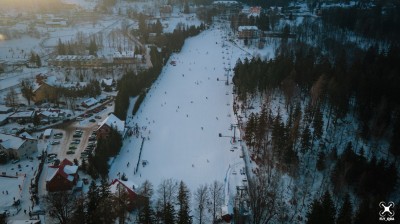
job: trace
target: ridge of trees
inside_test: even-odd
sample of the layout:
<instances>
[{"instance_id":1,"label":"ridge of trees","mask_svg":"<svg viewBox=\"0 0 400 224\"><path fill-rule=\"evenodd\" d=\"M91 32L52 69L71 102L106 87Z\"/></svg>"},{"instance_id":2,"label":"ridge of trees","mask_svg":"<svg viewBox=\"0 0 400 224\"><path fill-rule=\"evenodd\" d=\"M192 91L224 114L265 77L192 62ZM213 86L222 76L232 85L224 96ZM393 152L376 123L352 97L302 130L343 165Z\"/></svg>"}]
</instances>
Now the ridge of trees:
<instances>
[{"instance_id":1,"label":"ridge of trees","mask_svg":"<svg viewBox=\"0 0 400 224\"><path fill-rule=\"evenodd\" d=\"M379 138L385 135L390 130L391 124L395 124L394 130L398 130L398 111L400 107L399 90L400 79L398 75L400 71L399 63L400 59L400 50L397 46L393 46L386 52L382 52L373 46L366 51L351 55L344 48L332 63L322 55L316 54L315 48L300 45L288 53L278 55L274 60L264 61L256 58L240 60L235 64L233 81L240 100L245 100L259 91L265 93L274 89L278 89L282 91L289 107L294 107L292 101L296 92L303 95L310 94L314 101L320 105L327 104L337 120L343 117L354 108L356 117L361 123L359 130L363 138L368 139L373 137ZM398 150L396 146L392 146L394 151ZM353 62L349 62L349 58L354 58Z\"/></svg>"},{"instance_id":2,"label":"ridge of trees","mask_svg":"<svg viewBox=\"0 0 400 224\"><path fill-rule=\"evenodd\" d=\"M331 25L352 31L359 35L380 40L398 40L400 36L400 32L398 28L400 25L400 5L396 3L391 4L377 1L372 7L360 1L358 4L351 7L334 7L322 10L322 20L325 25Z\"/></svg>"},{"instance_id":3,"label":"ridge of trees","mask_svg":"<svg viewBox=\"0 0 400 224\"><path fill-rule=\"evenodd\" d=\"M135 219L137 223L144 224L160 223L171 224L189 224L193 223L193 219L202 220L200 223L211 223L208 219L209 215L214 216L213 220L217 220L221 215L221 206L223 202L222 182L215 181L209 185L202 185L192 194L186 184L182 181L179 182L172 179L164 179L156 189L147 179L139 188L133 190L138 194L133 201L128 195L128 191L119 185L116 193L111 193L110 184L106 179L101 179L100 184L96 184L94 180L90 184L88 193L82 195L71 194L68 192L59 192L49 193L44 199L46 209L53 220L59 223L80 223L84 224L99 223L113 223L118 220L120 224ZM198 208L202 208L202 212L196 212L192 213L190 209L192 201ZM136 217L127 216L127 212L131 212L136 210Z\"/></svg>"},{"instance_id":4,"label":"ridge of trees","mask_svg":"<svg viewBox=\"0 0 400 224\"><path fill-rule=\"evenodd\" d=\"M139 72L140 73L129 72L124 75L118 83L117 87L118 91L115 102L115 115L121 119L125 119L129 105L129 97L137 96L147 91L158 77L161 72L162 68L168 60L172 52L180 51L184 43L184 40L188 37L196 35L204 29L204 25L197 27L192 26L187 29L183 27L174 30L173 34L166 34L157 42L158 46L162 46L160 52L156 47L152 46L150 51L151 61L153 66L147 70ZM135 105L136 111L140 105Z\"/></svg>"}]
</instances>

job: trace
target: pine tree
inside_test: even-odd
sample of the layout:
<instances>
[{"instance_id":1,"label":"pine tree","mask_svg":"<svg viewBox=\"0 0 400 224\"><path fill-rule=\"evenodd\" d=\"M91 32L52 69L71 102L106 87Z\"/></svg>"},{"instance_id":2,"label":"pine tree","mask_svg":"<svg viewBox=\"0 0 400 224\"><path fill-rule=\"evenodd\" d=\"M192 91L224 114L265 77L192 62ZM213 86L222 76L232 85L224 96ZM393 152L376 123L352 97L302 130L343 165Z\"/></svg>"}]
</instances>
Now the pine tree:
<instances>
[{"instance_id":1,"label":"pine tree","mask_svg":"<svg viewBox=\"0 0 400 224\"><path fill-rule=\"evenodd\" d=\"M38 67L41 67L42 65L41 59L39 55L37 54L36 53L35 62Z\"/></svg>"},{"instance_id":2,"label":"pine tree","mask_svg":"<svg viewBox=\"0 0 400 224\"><path fill-rule=\"evenodd\" d=\"M257 116L253 113L251 113L249 117L249 119L246 125L245 132L245 134L244 139L249 147L253 147L254 146L255 134L256 129L257 125Z\"/></svg>"},{"instance_id":3,"label":"pine tree","mask_svg":"<svg viewBox=\"0 0 400 224\"><path fill-rule=\"evenodd\" d=\"M177 223L180 224L191 224L192 222L192 218L190 215L189 203L190 197L189 199L190 192L186 185L182 180L179 185L178 199L178 203L179 209L177 215Z\"/></svg>"},{"instance_id":4,"label":"pine tree","mask_svg":"<svg viewBox=\"0 0 400 224\"><path fill-rule=\"evenodd\" d=\"M354 224L369 224L376 223L378 219L377 214L378 216L378 211L376 214L372 214L369 197L367 197L361 202L358 208L357 212L354 217ZM377 205L376 208L379 208ZM378 203L375 204L378 205Z\"/></svg>"},{"instance_id":5,"label":"pine tree","mask_svg":"<svg viewBox=\"0 0 400 224\"><path fill-rule=\"evenodd\" d=\"M154 212L152 207L151 207L149 198L146 197L144 200L144 204L142 208L139 210L138 215L138 222L141 224L150 224L155 223Z\"/></svg>"},{"instance_id":6,"label":"pine tree","mask_svg":"<svg viewBox=\"0 0 400 224\"><path fill-rule=\"evenodd\" d=\"M391 136L390 144L389 148L391 153L395 156L400 156L400 116L398 113L400 112L397 112L394 119L394 125L392 133L392 138Z\"/></svg>"},{"instance_id":7,"label":"pine tree","mask_svg":"<svg viewBox=\"0 0 400 224\"><path fill-rule=\"evenodd\" d=\"M352 210L352 205L350 201L350 196L347 194L346 194L344 199L343 204L338 215L338 217L336 223L337 224L351 224L352 222L353 211Z\"/></svg>"},{"instance_id":8,"label":"pine tree","mask_svg":"<svg viewBox=\"0 0 400 224\"><path fill-rule=\"evenodd\" d=\"M320 139L322 137L323 131L323 115L320 109L318 108L315 113L314 116L313 122L314 134L314 138L316 139Z\"/></svg>"},{"instance_id":9,"label":"pine tree","mask_svg":"<svg viewBox=\"0 0 400 224\"><path fill-rule=\"evenodd\" d=\"M321 203L316 199L315 198L313 202L311 205L309 212L308 212L306 217L307 219L307 224L320 224L322 219L321 214L323 209Z\"/></svg>"},{"instance_id":10,"label":"pine tree","mask_svg":"<svg viewBox=\"0 0 400 224\"><path fill-rule=\"evenodd\" d=\"M73 213L72 211L71 223L81 224L85 224L85 207L84 203L85 199L84 197L80 197L76 199L75 207Z\"/></svg>"},{"instance_id":11,"label":"pine tree","mask_svg":"<svg viewBox=\"0 0 400 224\"><path fill-rule=\"evenodd\" d=\"M317 170L320 171L324 170L325 168L325 158L326 156L324 152L322 151L318 153L318 157L316 165Z\"/></svg>"},{"instance_id":12,"label":"pine tree","mask_svg":"<svg viewBox=\"0 0 400 224\"><path fill-rule=\"evenodd\" d=\"M89 54L92 55L96 56L97 54L98 46L97 46L95 38L91 38L89 45Z\"/></svg>"},{"instance_id":13,"label":"pine tree","mask_svg":"<svg viewBox=\"0 0 400 224\"><path fill-rule=\"evenodd\" d=\"M185 1L184 6L184 13L186 14L190 13L189 2L187 1L189 0Z\"/></svg>"},{"instance_id":14,"label":"pine tree","mask_svg":"<svg viewBox=\"0 0 400 224\"><path fill-rule=\"evenodd\" d=\"M110 186L105 178L102 178L101 180L101 184L99 188L99 195L100 199L105 199L110 197L111 195L111 193Z\"/></svg>"},{"instance_id":15,"label":"pine tree","mask_svg":"<svg viewBox=\"0 0 400 224\"><path fill-rule=\"evenodd\" d=\"M35 63L36 61L36 56L34 52L31 52L31 57L30 55L29 62L31 63Z\"/></svg>"},{"instance_id":16,"label":"pine tree","mask_svg":"<svg viewBox=\"0 0 400 224\"><path fill-rule=\"evenodd\" d=\"M163 31L163 27L159 19L157 19L156 23L154 28L155 32L157 35L158 37Z\"/></svg>"},{"instance_id":17,"label":"pine tree","mask_svg":"<svg viewBox=\"0 0 400 224\"><path fill-rule=\"evenodd\" d=\"M36 126L40 125L40 119L39 115L35 113L33 119L33 124Z\"/></svg>"},{"instance_id":18,"label":"pine tree","mask_svg":"<svg viewBox=\"0 0 400 224\"><path fill-rule=\"evenodd\" d=\"M284 143L284 127L280 113L279 114L279 110L278 113L273 122L272 127L272 136L271 140L272 142L273 150L276 156L278 156L278 158L281 158L281 153L283 149Z\"/></svg>"},{"instance_id":19,"label":"pine tree","mask_svg":"<svg viewBox=\"0 0 400 224\"><path fill-rule=\"evenodd\" d=\"M64 55L66 54L66 50L65 46L62 42L60 38L59 38L57 47L57 51L59 55Z\"/></svg>"},{"instance_id":20,"label":"pine tree","mask_svg":"<svg viewBox=\"0 0 400 224\"><path fill-rule=\"evenodd\" d=\"M311 149L311 134L310 130L308 126L306 126L303 131L301 137L301 151L303 154L307 152L307 151Z\"/></svg>"},{"instance_id":21,"label":"pine tree","mask_svg":"<svg viewBox=\"0 0 400 224\"><path fill-rule=\"evenodd\" d=\"M152 197L153 193L153 187L151 183L147 180L140 186L140 187L138 191L140 196L137 202L137 206L139 210L138 215L138 222L142 224L150 224L155 223L154 215L154 211L152 207L151 208L151 203L150 198Z\"/></svg>"},{"instance_id":22,"label":"pine tree","mask_svg":"<svg viewBox=\"0 0 400 224\"><path fill-rule=\"evenodd\" d=\"M22 80L20 85L21 87L21 92L24 97L28 102L28 104L29 106L32 98L35 94L33 91L33 87L32 83L28 80Z\"/></svg>"},{"instance_id":23,"label":"pine tree","mask_svg":"<svg viewBox=\"0 0 400 224\"><path fill-rule=\"evenodd\" d=\"M90 183L89 190L87 196L86 210L87 214L86 216L87 218L87 223L89 224L93 223L94 224L98 222L96 211L97 206L100 204L100 196L99 189L95 182L92 179L91 185Z\"/></svg>"},{"instance_id":24,"label":"pine tree","mask_svg":"<svg viewBox=\"0 0 400 224\"><path fill-rule=\"evenodd\" d=\"M322 198L322 200L321 205L323 209L321 215L322 216L321 223L328 224L334 224L335 222L336 210L330 193L328 192L330 191L326 191Z\"/></svg>"},{"instance_id":25,"label":"pine tree","mask_svg":"<svg viewBox=\"0 0 400 224\"><path fill-rule=\"evenodd\" d=\"M175 213L174 206L170 203L168 202L166 205L164 212L163 210L164 216L164 224L175 224Z\"/></svg>"}]
</instances>

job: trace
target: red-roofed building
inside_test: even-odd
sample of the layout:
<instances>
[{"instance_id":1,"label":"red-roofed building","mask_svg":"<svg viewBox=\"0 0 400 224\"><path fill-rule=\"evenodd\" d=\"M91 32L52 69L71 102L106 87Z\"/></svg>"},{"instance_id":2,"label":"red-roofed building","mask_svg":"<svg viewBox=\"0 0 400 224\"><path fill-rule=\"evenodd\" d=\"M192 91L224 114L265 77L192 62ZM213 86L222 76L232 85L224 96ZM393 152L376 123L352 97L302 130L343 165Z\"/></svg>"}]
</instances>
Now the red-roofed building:
<instances>
[{"instance_id":1,"label":"red-roofed building","mask_svg":"<svg viewBox=\"0 0 400 224\"><path fill-rule=\"evenodd\" d=\"M112 128L120 133L122 137L124 134L125 126L125 122L116 117L114 114L110 114L105 120L101 122L99 127L96 131L97 139L110 137L109 136L111 131L111 127Z\"/></svg>"},{"instance_id":2,"label":"red-roofed building","mask_svg":"<svg viewBox=\"0 0 400 224\"><path fill-rule=\"evenodd\" d=\"M115 194L119 191L125 189L128 194L129 199L131 203L130 204L128 207L128 210L133 210L133 205L135 200L138 200L141 196L136 193L135 190L137 187L135 184L129 181L123 181L118 179L114 179L110 185L110 191Z\"/></svg>"},{"instance_id":3,"label":"red-roofed building","mask_svg":"<svg viewBox=\"0 0 400 224\"><path fill-rule=\"evenodd\" d=\"M67 159L65 159L57 166L49 166L48 169L46 181L46 190L50 192L61 191L72 190L72 189L76 184L79 178L79 176L77 172L78 170L78 166L74 165L72 162Z\"/></svg>"}]
</instances>

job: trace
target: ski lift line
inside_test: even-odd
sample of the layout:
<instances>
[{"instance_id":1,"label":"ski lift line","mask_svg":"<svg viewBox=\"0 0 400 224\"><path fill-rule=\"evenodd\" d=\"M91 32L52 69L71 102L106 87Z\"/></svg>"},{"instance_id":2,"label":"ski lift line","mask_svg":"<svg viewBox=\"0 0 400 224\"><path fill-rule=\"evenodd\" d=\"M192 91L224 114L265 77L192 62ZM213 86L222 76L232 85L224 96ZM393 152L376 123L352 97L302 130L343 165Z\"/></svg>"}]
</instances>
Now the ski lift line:
<instances>
[{"instance_id":1,"label":"ski lift line","mask_svg":"<svg viewBox=\"0 0 400 224\"><path fill-rule=\"evenodd\" d=\"M141 145L138 159L137 164L135 171L136 174L138 172L139 164L140 164L142 151L145 139L143 136Z\"/></svg>"}]
</instances>

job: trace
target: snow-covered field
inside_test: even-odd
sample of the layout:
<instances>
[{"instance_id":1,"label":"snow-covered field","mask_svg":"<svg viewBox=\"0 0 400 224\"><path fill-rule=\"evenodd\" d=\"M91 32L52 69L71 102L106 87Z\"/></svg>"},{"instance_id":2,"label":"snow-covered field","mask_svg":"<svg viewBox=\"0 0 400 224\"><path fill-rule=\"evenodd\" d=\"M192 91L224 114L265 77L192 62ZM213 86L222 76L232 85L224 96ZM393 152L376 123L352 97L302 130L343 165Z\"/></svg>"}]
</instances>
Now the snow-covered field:
<instances>
[{"instance_id":1,"label":"snow-covered field","mask_svg":"<svg viewBox=\"0 0 400 224\"><path fill-rule=\"evenodd\" d=\"M177 180L183 180L193 192L202 184L209 184L215 180L222 182L227 179L232 180L229 189L236 189L236 185L242 185L243 176L239 172L244 166L244 160L240 158L241 152L240 147L231 143L234 132L230 125L236 123L232 108L232 85L225 85L226 75L226 69L231 69L239 57L246 57L249 53L225 40L225 29L219 25L187 40L181 52L171 56L170 61L176 61L176 66L168 64L163 70L159 78L149 91L136 116L132 117L129 110L127 124L131 127L138 125L140 133L137 137L133 136L125 139L119 156L113 161L110 171L110 178L115 178L125 173L128 179L139 185L147 179L156 187L164 180L170 178ZM260 54L264 55L273 50L267 47ZM144 140L141 154L142 136ZM143 166L142 161L148 164ZM230 194L236 194L234 190ZM223 137L219 137L220 132Z\"/></svg>"}]
</instances>

